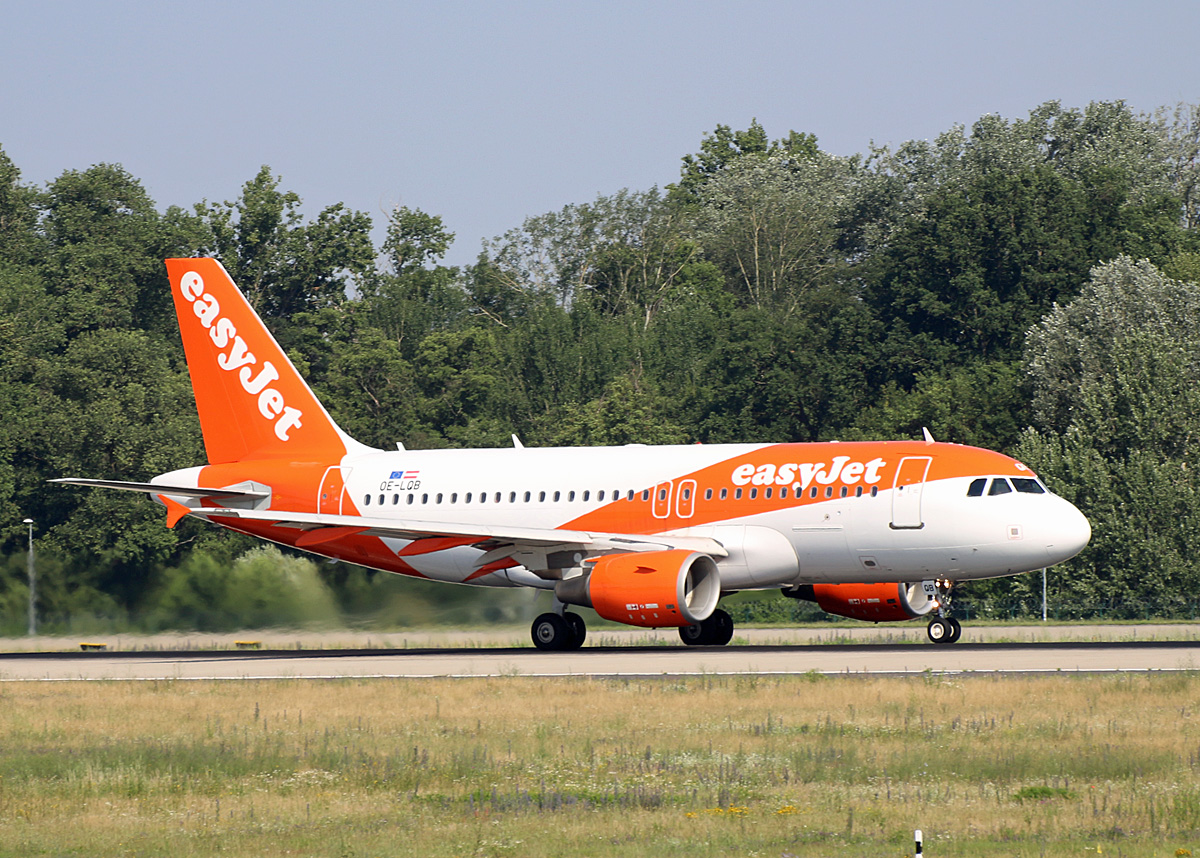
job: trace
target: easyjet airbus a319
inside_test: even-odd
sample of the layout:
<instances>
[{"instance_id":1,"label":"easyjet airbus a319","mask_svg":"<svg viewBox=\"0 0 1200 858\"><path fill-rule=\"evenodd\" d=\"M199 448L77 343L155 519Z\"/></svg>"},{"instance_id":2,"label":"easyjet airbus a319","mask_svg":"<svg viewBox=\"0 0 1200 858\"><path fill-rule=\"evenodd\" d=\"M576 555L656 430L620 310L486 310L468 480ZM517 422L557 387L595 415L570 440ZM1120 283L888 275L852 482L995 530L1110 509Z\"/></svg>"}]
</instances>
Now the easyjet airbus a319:
<instances>
[{"instance_id":1,"label":"easyjet airbus a319","mask_svg":"<svg viewBox=\"0 0 1200 858\"><path fill-rule=\"evenodd\" d=\"M572 649L585 642L585 621L568 606L590 606L603 618L636 626L677 628L688 645L722 645L732 639L733 623L717 602L729 592L778 588L787 596L811 600L828 612L865 621L898 621L929 616L929 639L952 643L962 631L945 607L953 582L1019 574L1059 563L1077 554L1091 538L1089 522L1071 503L1051 493L1028 467L1000 453L926 439L922 442L743 444L524 449L515 439L512 449L385 451L358 444L335 424L218 261L204 258L166 260L209 464L163 474L144 484L69 478L60 482L146 492L164 505L170 527L186 515L319 555L404 575L486 587L527 587L552 592L556 610L533 621L532 642L541 649Z\"/></svg>"}]
</instances>

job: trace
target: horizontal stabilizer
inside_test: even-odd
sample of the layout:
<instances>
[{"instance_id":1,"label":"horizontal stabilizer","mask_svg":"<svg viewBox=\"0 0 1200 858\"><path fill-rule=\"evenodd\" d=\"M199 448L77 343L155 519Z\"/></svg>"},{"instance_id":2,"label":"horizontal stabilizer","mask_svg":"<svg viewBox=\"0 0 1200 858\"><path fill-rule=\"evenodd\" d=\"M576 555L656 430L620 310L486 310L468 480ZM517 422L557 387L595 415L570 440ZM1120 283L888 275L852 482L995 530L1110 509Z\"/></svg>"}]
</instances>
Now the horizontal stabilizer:
<instances>
[{"instance_id":1,"label":"horizontal stabilizer","mask_svg":"<svg viewBox=\"0 0 1200 858\"><path fill-rule=\"evenodd\" d=\"M48 481L56 483L140 492L155 495L165 495L201 498L234 498L252 500L257 500L271 497L269 491L258 491L242 489L174 486L155 483L131 482L81 478L61 478Z\"/></svg>"}]
</instances>

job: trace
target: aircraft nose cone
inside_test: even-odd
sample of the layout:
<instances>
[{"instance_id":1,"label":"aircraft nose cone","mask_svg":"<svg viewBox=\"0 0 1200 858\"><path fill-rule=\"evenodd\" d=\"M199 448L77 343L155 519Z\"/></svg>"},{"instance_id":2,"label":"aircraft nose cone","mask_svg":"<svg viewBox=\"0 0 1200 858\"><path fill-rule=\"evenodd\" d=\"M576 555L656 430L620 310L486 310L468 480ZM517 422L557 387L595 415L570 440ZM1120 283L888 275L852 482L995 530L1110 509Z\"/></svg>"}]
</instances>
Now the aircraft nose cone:
<instances>
[{"instance_id":1,"label":"aircraft nose cone","mask_svg":"<svg viewBox=\"0 0 1200 858\"><path fill-rule=\"evenodd\" d=\"M1051 564L1060 563L1078 554L1090 542L1091 528L1088 519L1073 504L1060 499L1060 504L1052 517L1047 548Z\"/></svg>"}]
</instances>

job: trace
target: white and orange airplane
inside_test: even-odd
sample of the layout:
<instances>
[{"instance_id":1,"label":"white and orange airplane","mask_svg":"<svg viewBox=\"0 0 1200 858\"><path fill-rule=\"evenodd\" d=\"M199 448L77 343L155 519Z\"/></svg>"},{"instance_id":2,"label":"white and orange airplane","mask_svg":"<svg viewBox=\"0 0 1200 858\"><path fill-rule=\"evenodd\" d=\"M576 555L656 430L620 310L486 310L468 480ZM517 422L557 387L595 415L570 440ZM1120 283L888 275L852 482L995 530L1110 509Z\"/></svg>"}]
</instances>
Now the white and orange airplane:
<instances>
[{"instance_id":1,"label":"white and orange airplane","mask_svg":"<svg viewBox=\"0 0 1200 858\"><path fill-rule=\"evenodd\" d=\"M926 439L920 442L741 444L526 449L515 439L511 449L383 451L353 441L334 422L217 260L203 258L166 260L209 464L161 474L146 484L69 478L57 482L146 492L165 506L171 528L185 515L323 556L405 575L478 586L535 588L552 592L556 610L533 621L532 642L541 649L572 649L584 644L586 624L566 606L588 606L606 619L641 627L677 627L686 645L726 644L734 633L731 617L716 605L731 592L776 588L839 615L876 622L931 616L927 636L936 643L957 641L962 628L945 610L953 582L1019 574L1056 564L1077 554L1091 538L1089 522L1071 503L1051 493L1028 467L1000 453Z\"/></svg>"}]
</instances>

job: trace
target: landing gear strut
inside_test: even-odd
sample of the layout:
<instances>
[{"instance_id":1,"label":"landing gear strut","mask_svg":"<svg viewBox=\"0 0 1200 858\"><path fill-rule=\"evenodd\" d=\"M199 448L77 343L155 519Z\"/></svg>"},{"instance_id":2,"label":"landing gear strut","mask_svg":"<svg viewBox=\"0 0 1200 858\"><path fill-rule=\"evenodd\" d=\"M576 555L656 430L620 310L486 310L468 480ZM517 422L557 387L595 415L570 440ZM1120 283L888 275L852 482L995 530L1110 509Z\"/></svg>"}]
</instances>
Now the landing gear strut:
<instances>
[{"instance_id":1,"label":"landing gear strut","mask_svg":"<svg viewBox=\"0 0 1200 858\"><path fill-rule=\"evenodd\" d=\"M952 582L940 579L937 583L937 599L938 603L937 616L931 620L927 628L927 634L930 641L936 644L951 644L957 642L961 636L962 630L961 625L958 620L948 616L951 597Z\"/></svg>"},{"instance_id":2,"label":"landing gear strut","mask_svg":"<svg viewBox=\"0 0 1200 858\"><path fill-rule=\"evenodd\" d=\"M680 637L684 644L690 646L710 645L721 646L728 644L733 635L734 627L732 619L728 613L720 609L716 609L708 618L696 625L683 626L679 628Z\"/></svg>"},{"instance_id":3,"label":"landing gear strut","mask_svg":"<svg viewBox=\"0 0 1200 858\"><path fill-rule=\"evenodd\" d=\"M586 639L586 626L583 618L577 614L565 611L561 614L555 613L545 613L538 616L534 621L531 628L531 635L535 647L542 650L557 651L579 649Z\"/></svg>"}]
</instances>

